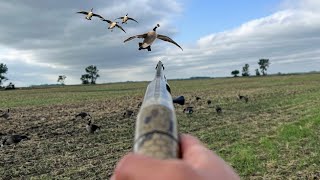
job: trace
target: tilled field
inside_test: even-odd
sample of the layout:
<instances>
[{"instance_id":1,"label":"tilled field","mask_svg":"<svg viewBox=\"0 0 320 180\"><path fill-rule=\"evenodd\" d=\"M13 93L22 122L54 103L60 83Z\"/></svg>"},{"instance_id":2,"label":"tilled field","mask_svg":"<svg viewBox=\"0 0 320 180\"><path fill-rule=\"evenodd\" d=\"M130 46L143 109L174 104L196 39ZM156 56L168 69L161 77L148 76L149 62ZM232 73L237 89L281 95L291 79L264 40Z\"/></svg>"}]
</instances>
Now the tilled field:
<instances>
[{"instance_id":1,"label":"tilled field","mask_svg":"<svg viewBox=\"0 0 320 180\"><path fill-rule=\"evenodd\" d=\"M180 132L193 134L202 140L206 145L224 158L236 169L243 179L308 179L319 178L320 140L320 74L309 75L250 78L235 78L183 81L171 81L170 83L174 96L182 95L186 96L187 104L194 107L194 113L189 115L182 113L184 106L176 106L177 117ZM112 174L115 164L123 155L132 150L134 131L135 117L139 110L137 106L142 100L147 83L122 83L116 84L89 86L66 86L61 88L31 89L25 89L13 91L0 91L0 95L3 99L0 103L0 107L3 111L10 107L10 120L0 119L0 136L15 134L27 135L31 139L17 144L0 148L0 171L1 179L53 179L106 179ZM74 116L83 111L90 113L94 120L94 124L101 126L101 130L94 134L89 134L84 127L88 121ZM122 117L126 109L134 110L133 117ZM249 99L248 103L238 99L237 94L247 95ZM218 105L222 107L222 113L218 114L214 109ZM212 105L207 105L208 99L212 100ZM199 101L194 100L196 96L201 97Z\"/></svg>"}]
</instances>

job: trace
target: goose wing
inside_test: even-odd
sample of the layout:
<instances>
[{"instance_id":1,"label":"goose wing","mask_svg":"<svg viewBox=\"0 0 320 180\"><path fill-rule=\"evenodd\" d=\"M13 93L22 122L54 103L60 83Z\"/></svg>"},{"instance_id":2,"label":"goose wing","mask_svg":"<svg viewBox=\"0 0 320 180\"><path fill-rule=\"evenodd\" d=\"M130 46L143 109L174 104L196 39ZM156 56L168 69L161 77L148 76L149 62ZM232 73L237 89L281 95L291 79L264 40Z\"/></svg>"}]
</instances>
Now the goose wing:
<instances>
[{"instance_id":1,"label":"goose wing","mask_svg":"<svg viewBox=\"0 0 320 180\"><path fill-rule=\"evenodd\" d=\"M76 13L79 13L83 14L88 15L88 12L84 11L80 11Z\"/></svg>"},{"instance_id":2,"label":"goose wing","mask_svg":"<svg viewBox=\"0 0 320 180\"><path fill-rule=\"evenodd\" d=\"M123 19L125 17L118 17L120 18L115 18L118 19Z\"/></svg>"},{"instance_id":3,"label":"goose wing","mask_svg":"<svg viewBox=\"0 0 320 180\"><path fill-rule=\"evenodd\" d=\"M124 43L131 40L135 38L146 38L147 37L147 33L143 34L142 34L130 37L124 41Z\"/></svg>"},{"instance_id":4,"label":"goose wing","mask_svg":"<svg viewBox=\"0 0 320 180\"><path fill-rule=\"evenodd\" d=\"M135 19L128 17L128 20L130 20L134 21L138 23Z\"/></svg>"},{"instance_id":5,"label":"goose wing","mask_svg":"<svg viewBox=\"0 0 320 180\"><path fill-rule=\"evenodd\" d=\"M174 41L170 38L166 36L158 34L157 37L157 38L162 40L165 41L170 42L176 45L177 46L183 51L183 49Z\"/></svg>"},{"instance_id":6,"label":"goose wing","mask_svg":"<svg viewBox=\"0 0 320 180\"><path fill-rule=\"evenodd\" d=\"M101 15L97 14L92 13L94 14L92 15L100 18L104 20L104 19Z\"/></svg>"},{"instance_id":7,"label":"goose wing","mask_svg":"<svg viewBox=\"0 0 320 180\"><path fill-rule=\"evenodd\" d=\"M116 24L116 26L126 33L126 32L120 25Z\"/></svg>"},{"instance_id":8,"label":"goose wing","mask_svg":"<svg viewBox=\"0 0 320 180\"><path fill-rule=\"evenodd\" d=\"M105 21L109 23L110 25L112 22L112 21L105 19L102 20Z\"/></svg>"}]
</instances>

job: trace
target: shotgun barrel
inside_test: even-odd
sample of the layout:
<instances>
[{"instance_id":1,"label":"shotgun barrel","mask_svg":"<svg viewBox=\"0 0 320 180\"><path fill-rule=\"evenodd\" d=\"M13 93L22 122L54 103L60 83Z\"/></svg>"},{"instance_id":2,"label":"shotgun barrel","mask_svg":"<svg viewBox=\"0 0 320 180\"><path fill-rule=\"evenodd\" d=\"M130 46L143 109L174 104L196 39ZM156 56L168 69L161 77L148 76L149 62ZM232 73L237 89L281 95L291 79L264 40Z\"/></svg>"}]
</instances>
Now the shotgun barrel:
<instances>
[{"instance_id":1,"label":"shotgun barrel","mask_svg":"<svg viewBox=\"0 0 320 180\"><path fill-rule=\"evenodd\" d=\"M135 132L134 145L133 151L136 153L141 154L159 159L168 159L179 158L180 150L180 146L177 129L177 123L176 116L169 86L163 72L164 71L164 67L161 61L159 61L156 67L156 73L155 77L149 84L146 91L142 105L139 112L137 116Z\"/></svg>"}]
</instances>

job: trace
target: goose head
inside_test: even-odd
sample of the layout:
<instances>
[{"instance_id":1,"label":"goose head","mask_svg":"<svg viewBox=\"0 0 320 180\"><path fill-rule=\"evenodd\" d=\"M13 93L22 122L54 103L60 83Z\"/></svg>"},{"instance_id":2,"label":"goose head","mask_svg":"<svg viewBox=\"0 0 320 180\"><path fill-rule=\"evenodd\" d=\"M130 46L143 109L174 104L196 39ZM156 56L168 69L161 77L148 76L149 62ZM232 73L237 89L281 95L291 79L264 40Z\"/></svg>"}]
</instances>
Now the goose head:
<instances>
[{"instance_id":1,"label":"goose head","mask_svg":"<svg viewBox=\"0 0 320 180\"><path fill-rule=\"evenodd\" d=\"M20 136L21 140L30 140L30 138L29 137L25 135L22 135Z\"/></svg>"},{"instance_id":2,"label":"goose head","mask_svg":"<svg viewBox=\"0 0 320 180\"><path fill-rule=\"evenodd\" d=\"M93 8L91 8L91 13L93 10Z\"/></svg>"},{"instance_id":3,"label":"goose head","mask_svg":"<svg viewBox=\"0 0 320 180\"><path fill-rule=\"evenodd\" d=\"M156 31L157 28L161 26L158 24L153 28L153 31Z\"/></svg>"},{"instance_id":4,"label":"goose head","mask_svg":"<svg viewBox=\"0 0 320 180\"><path fill-rule=\"evenodd\" d=\"M125 15L128 16L128 13Z\"/></svg>"}]
</instances>

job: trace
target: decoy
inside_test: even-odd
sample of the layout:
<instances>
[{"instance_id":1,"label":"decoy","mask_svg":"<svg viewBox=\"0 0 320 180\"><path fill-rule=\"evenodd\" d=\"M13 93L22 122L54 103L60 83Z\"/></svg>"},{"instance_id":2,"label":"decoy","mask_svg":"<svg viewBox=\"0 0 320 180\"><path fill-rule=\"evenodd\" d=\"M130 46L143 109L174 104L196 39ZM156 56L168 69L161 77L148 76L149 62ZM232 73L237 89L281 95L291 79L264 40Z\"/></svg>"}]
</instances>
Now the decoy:
<instances>
[{"instance_id":1,"label":"decoy","mask_svg":"<svg viewBox=\"0 0 320 180\"><path fill-rule=\"evenodd\" d=\"M186 108L182 111L187 114L192 114L193 112L193 107L190 106Z\"/></svg>"},{"instance_id":2,"label":"decoy","mask_svg":"<svg viewBox=\"0 0 320 180\"><path fill-rule=\"evenodd\" d=\"M124 112L123 117L129 118L135 113L131 110L126 110L126 112Z\"/></svg>"},{"instance_id":3,"label":"decoy","mask_svg":"<svg viewBox=\"0 0 320 180\"><path fill-rule=\"evenodd\" d=\"M86 129L89 133L93 134L95 131L100 130L100 127L96 125L92 124L91 119L90 119L87 124L86 127Z\"/></svg>"},{"instance_id":4,"label":"decoy","mask_svg":"<svg viewBox=\"0 0 320 180\"><path fill-rule=\"evenodd\" d=\"M215 108L217 113L219 114L222 113L222 108L220 106L216 106L216 108Z\"/></svg>"},{"instance_id":5,"label":"decoy","mask_svg":"<svg viewBox=\"0 0 320 180\"><path fill-rule=\"evenodd\" d=\"M22 141L23 140L27 140L31 139L24 135L10 135L3 139L2 144L1 142L1 146L2 148L5 144L6 145L16 144Z\"/></svg>"},{"instance_id":6,"label":"decoy","mask_svg":"<svg viewBox=\"0 0 320 180\"><path fill-rule=\"evenodd\" d=\"M88 116L90 118L92 118L90 114L86 112L81 112L75 116L76 118L81 117L83 119L87 117Z\"/></svg>"},{"instance_id":7,"label":"decoy","mask_svg":"<svg viewBox=\"0 0 320 180\"><path fill-rule=\"evenodd\" d=\"M8 118L9 120L10 114L10 109L8 109L6 113L5 111L1 116L0 114L0 118L3 118L7 120Z\"/></svg>"}]
</instances>

